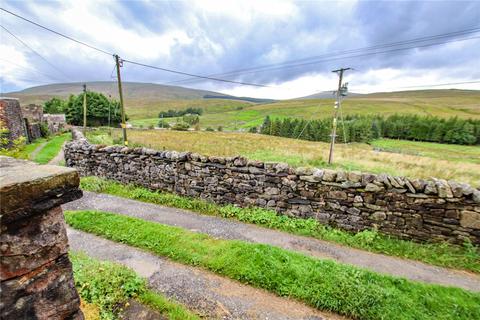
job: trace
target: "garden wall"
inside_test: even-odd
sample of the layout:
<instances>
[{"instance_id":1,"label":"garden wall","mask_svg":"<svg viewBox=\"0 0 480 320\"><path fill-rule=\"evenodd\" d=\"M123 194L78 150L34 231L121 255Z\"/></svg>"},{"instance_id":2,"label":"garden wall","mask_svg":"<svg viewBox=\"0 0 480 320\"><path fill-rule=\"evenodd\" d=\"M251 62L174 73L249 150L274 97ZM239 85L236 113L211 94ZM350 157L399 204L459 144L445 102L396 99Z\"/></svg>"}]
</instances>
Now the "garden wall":
<instances>
[{"instance_id":1,"label":"garden wall","mask_svg":"<svg viewBox=\"0 0 480 320\"><path fill-rule=\"evenodd\" d=\"M240 157L208 157L189 152L159 151L143 148L129 148L121 146L110 146L90 145L79 132L75 131L73 135L77 140L67 144L65 150L66 165L77 168L82 176L94 175L126 183L132 183L156 190L164 190L187 196L199 197L223 204L229 203L241 206L255 206L272 209L286 215L304 218L314 218L323 223L354 231L376 228L383 233L417 241L446 240L460 244L468 237L474 244L480 244L480 191L466 184L438 179L426 180L356 172L335 171L326 169L291 168L287 164L253 161Z\"/></svg>"}]
</instances>

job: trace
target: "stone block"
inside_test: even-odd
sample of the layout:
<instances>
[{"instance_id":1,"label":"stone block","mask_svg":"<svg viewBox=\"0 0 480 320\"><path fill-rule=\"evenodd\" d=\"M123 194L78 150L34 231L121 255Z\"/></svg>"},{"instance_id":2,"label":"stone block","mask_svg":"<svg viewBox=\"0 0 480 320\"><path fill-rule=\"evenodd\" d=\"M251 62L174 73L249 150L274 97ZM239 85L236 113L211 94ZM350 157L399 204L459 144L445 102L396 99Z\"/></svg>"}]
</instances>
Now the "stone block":
<instances>
[{"instance_id":1,"label":"stone block","mask_svg":"<svg viewBox=\"0 0 480 320\"><path fill-rule=\"evenodd\" d=\"M465 228L478 229L480 229L480 213L474 211L470 211L466 210L461 212L461 214L460 225Z\"/></svg>"}]
</instances>

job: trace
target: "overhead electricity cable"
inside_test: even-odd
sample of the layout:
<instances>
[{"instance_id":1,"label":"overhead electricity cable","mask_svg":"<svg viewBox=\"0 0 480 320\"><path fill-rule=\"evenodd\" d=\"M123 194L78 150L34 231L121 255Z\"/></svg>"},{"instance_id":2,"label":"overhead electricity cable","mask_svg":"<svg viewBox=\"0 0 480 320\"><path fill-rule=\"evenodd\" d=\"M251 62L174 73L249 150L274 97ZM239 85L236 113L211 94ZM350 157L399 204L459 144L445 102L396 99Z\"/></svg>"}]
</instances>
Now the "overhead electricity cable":
<instances>
[{"instance_id":1,"label":"overhead electricity cable","mask_svg":"<svg viewBox=\"0 0 480 320\"><path fill-rule=\"evenodd\" d=\"M293 64L289 65L258 70L254 70L243 72L237 72L234 74L232 73L231 75L242 75L256 73L260 73L264 72L282 70L299 67L303 66L316 64L324 62L340 60L345 59L363 57L373 55L407 50L427 47L445 44L448 43L463 41L475 39L480 39L480 36L476 37L473 37L457 39L453 39L449 41L445 41L441 42L427 44L408 47L390 49L381 51L369 52L361 54L328 58L319 60L302 63ZM190 79L187 81L195 81L195 79ZM174 83L173 81L168 83Z\"/></svg>"},{"instance_id":2,"label":"overhead electricity cable","mask_svg":"<svg viewBox=\"0 0 480 320\"><path fill-rule=\"evenodd\" d=\"M155 66L150 65L126 59L122 59L122 61L129 63L162 71L194 77L209 80L236 84L252 86L261 87L268 87L267 85L252 83L243 82L218 78L199 75L161 67ZM1 10L6 12L21 19L53 33L80 44L103 53L113 56L114 54L88 44L82 41L77 40L71 37L61 33L39 24L29 19L23 17L10 11L0 7Z\"/></svg>"},{"instance_id":3,"label":"overhead electricity cable","mask_svg":"<svg viewBox=\"0 0 480 320\"><path fill-rule=\"evenodd\" d=\"M260 87L269 87L268 85L253 83L244 82L217 78L205 76L197 75L189 73L174 70L156 66L146 64L134 61L123 59L121 60L124 62L150 68L168 72L172 73L185 75L203 79L218 81L230 83L234 83L244 85Z\"/></svg>"},{"instance_id":4,"label":"overhead electricity cable","mask_svg":"<svg viewBox=\"0 0 480 320\"><path fill-rule=\"evenodd\" d=\"M452 85L471 84L480 83L480 80L473 80L471 81L456 82L442 83L433 84L421 85L408 86L392 87L388 87L384 89L390 90L409 89L417 88L436 87L447 86ZM353 88L352 91L358 91Z\"/></svg>"},{"instance_id":5,"label":"overhead electricity cable","mask_svg":"<svg viewBox=\"0 0 480 320\"><path fill-rule=\"evenodd\" d=\"M62 33L58 32L54 30L39 24L31 20L14 13L6 9L0 7L0 11L1 10L19 18L23 20L39 27L46 30L65 38L90 48L108 55L113 55L113 53L111 53L81 41L75 39Z\"/></svg>"},{"instance_id":6,"label":"overhead electricity cable","mask_svg":"<svg viewBox=\"0 0 480 320\"><path fill-rule=\"evenodd\" d=\"M308 57L300 59L290 60L279 63L277 63L241 69L233 70L227 72L208 75L209 76L223 76L236 74L245 71L249 71L258 70L271 67L278 66L288 65L294 63L300 63L298 62L313 60L321 58L343 55L352 53L356 53L364 51L369 51L377 49L381 49L390 47L435 40L443 38L448 38L462 36L474 33L480 32L480 27L476 27L474 28L466 29L447 33L417 38L395 42L382 44L366 47L341 51L336 51L320 55ZM186 81L191 79L181 79L183 80L172 81L172 83Z\"/></svg>"},{"instance_id":7,"label":"overhead electricity cable","mask_svg":"<svg viewBox=\"0 0 480 320\"><path fill-rule=\"evenodd\" d=\"M6 59L0 58L1 61L14 65L25 70L29 72L34 72L45 77L56 80L58 80L60 79L56 76L51 75L40 71L30 66L23 66L19 64Z\"/></svg>"},{"instance_id":8,"label":"overhead electricity cable","mask_svg":"<svg viewBox=\"0 0 480 320\"><path fill-rule=\"evenodd\" d=\"M61 70L51 63L37 51L30 46L9 30L4 26L0 24L0 27L4 30L14 38L31 51L37 56L58 72L64 77L64 80L70 80L70 78Z\"/></svg>"}]
</instances>

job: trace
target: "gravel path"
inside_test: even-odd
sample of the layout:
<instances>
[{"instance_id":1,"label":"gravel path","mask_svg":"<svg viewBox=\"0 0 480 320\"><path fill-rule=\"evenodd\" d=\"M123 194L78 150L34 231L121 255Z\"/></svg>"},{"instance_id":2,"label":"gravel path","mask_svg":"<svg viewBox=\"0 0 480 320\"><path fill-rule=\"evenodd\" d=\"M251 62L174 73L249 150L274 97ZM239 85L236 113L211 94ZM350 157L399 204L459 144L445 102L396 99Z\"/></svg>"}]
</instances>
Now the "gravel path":
<instances>
[{"instance_id":1,"label":"gravel path","mask_svg":"<svg viewBox=\"0 0 480 320\"><path fill-rule=\"evenodd\" d=\"M64 160L64 149L65 143L64 143L58 154L52 159L47 163L50 165L59 165L62 160Z\"/></svg>"},{"instance_id":2,"label":"gravel path","mask_svg":"<svg viewBox=\"0 0 480 320\"><path fill-rule=\"evenodd\" d=\"M143 277L147 278L149 284L152 289L178 301L184 304L197 313L209 319L274 319L278 320L297 319L346 319L337 315L320 311L293 300L276 296L264 290L251 287L229 279L224 278L202 269L182 265L128 246L110 241L87 233L68 228L68 235L70 247L75 251L82 251L95 258L119 263L131 268Z\"/></svg>"},{"instance_id":3,"label":"gravel path","mask_svg":"<svg viewBox=\"0 0 480 320\"><path fill-rule=\"evenodd\" d=\"M339 262L354 265L382 273L407 278L412 280L449 286L454 286L473 291L480 291L480 276L469 272L449 269L428 265L420 262L392 257L368 252L339 245L333 243L312 238L299 236L236 221L232 219L226 219L210 216L197 214L189 211L155 205L114 196L89 192L84 192L84 197L63 206L64 210L102 210L126 215L168 225L177 226L196 232L206 233L217 238L228 239L236 239L258 243L268 244L303 253L314 257L334 259Z\"/></svg>"}]
</instances>

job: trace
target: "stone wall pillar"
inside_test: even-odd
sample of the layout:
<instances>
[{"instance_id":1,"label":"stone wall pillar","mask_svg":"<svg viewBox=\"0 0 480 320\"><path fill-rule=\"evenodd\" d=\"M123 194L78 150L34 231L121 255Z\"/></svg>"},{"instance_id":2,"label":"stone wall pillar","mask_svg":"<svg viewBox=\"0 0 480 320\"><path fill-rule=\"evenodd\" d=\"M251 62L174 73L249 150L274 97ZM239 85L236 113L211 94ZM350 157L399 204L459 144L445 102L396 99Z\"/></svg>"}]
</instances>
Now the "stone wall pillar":
<instances>
[{"instance_id":1,"label":"stone wall pillar","mask_svg":"<svg viewBox=\"0 0 480 320\"><path fill-rule=\"evenodd\" d=\"M80 198L83 194L79 188L79 176L75 169L47 165L42 166L26 161L0 156L0 199L1 203L0 266L1 289L0 294L0 319L83 319L83 315L79 308L80 304L79 296L74 286L72 267L68 257L68 242L61 204Z\"/></svg>"}]
</instances>

